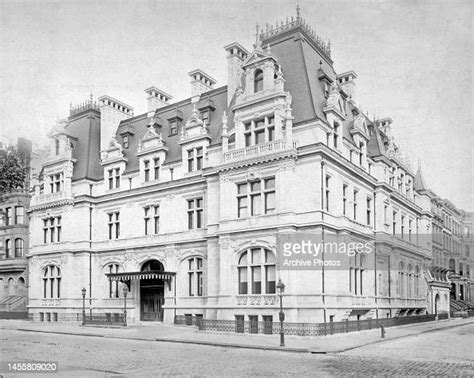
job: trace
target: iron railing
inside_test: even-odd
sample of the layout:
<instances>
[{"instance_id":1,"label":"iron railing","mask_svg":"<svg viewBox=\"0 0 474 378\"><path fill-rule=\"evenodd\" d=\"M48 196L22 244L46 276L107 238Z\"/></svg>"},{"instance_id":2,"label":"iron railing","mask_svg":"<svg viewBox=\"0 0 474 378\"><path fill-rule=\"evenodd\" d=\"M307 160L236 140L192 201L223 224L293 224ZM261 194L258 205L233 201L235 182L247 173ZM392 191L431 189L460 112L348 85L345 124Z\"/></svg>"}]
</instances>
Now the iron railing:
<instances>
[{"instance_id":1,"label":"iron railing","mask_svg":"<svg viewBox=\"0 0 474 378\"><path fill-rule=\"evenodd\" d=\"M321 336L380 328L381 326L388 327L433 321L437 318L435 314L389 318L379 319L371 319L322 323L300 323L284 322L283 327L285 335L310 336ZM200 330L211 331L226 332L245 333L276 334L280 333L280 323L271 321L220 320L206 319L190 315L176 315L174 324L197 325ZM447 314L439 314L438 319L442 315L444 319L449 316Z\"/></svg>"},{"instance_id":2,"label":"iron railing","mask_svg":"<svg viewBox=\"0 0 474 378\"><path fill-rule=\"evenodd\" d=\"M97 313L95 314L86 314L83 317L83 325L88 326L86 325L103 326L127 326L126 316L122 313Z\"/></svg>"}]
</instances>

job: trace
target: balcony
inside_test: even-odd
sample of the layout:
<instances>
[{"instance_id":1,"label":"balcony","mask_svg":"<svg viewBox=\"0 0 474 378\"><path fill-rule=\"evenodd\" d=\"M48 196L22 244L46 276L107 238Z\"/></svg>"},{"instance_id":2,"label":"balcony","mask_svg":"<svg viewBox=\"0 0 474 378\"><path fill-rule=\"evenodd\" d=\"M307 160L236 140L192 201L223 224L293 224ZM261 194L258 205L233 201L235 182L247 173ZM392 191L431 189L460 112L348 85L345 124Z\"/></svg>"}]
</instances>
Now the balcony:
<instances>
[{"instance_id":1,"label":"balcony","mask_svg":"<svg viewBox=\"0 0 474 378\"><path fill-rule=\"evenodd\" d=\"M23 257L18 257L16 258L1 259L0 262L0 273L6 273L23 272L26 268L28 264L28 263L27 259Z\"/></svg>"},{"instance_id":2,"label":"balcony","mask_svg":"<svg viewBox=\"0 0 474 378\"><path fill-rule=\"evenodd\" d=\"M228 162L239 161L257 157L269 155L283 151L296 150L296 142L289 143L284 140L279 140L273 141L261 144L240 149L231 151L224 153L224 162Z\"/></svg>"},{"instance_id":3,"label":"balcony","mask_svg":"<svg viewBox=\"0 0 474 378\"><path fill-rule=\"evenodd\" d=\"M237 301L237 305L245 305L250 306L254 305L261 306L270 306L279 304L279 297L275 294L271 295L240 295L236 296Z\"/></svg>"},{"instance_id":4,"label":"balcony","mask_svg":"<svg viewBox=\"0 0 474 378\"><path fill-rule=\"evenodd\" d=\"M65 191L61 191L52 193L38 195L31 198L30 205L32 208L46 206L44 205L53 206L58 206L73 203L73 195Z\"/></svg>"}]
</instances>

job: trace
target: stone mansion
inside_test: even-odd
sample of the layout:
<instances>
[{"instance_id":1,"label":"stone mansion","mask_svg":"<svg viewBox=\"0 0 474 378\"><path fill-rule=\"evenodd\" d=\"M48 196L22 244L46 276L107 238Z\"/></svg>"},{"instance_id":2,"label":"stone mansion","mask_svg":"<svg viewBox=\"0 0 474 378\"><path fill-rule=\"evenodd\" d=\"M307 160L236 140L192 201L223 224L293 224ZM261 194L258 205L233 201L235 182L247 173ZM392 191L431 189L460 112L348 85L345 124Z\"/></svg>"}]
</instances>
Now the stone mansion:
<instances>
[{"instance_id":1,"label":"stone mansion","mask_svg":"<svg viewBox=\"0 0 474 378\"><path fill-rule=\"evenodd\" d=\"M199 68L190 72L192 97L173 103L171 95L156 87L146 89L148 112L136 116L132 107L107 95L71 108L68 119L60 122L50 131L51 151L35 181L30 205L29 276L29 311L35 319L61 320L82 311L82 288L86 289L86 310L95 313L120 313L126 289L129 321L173 321L174 315L192 314L212 319L236 319L278 320L279 302L275 284L280 278L285 284L284 304L287 322L319 322L412 315L448 311L451 285L442 244L434 257L432 235L434 194L428 189L419 170L415 173L402 155L391 134L391 118L371 119L358 107L355 91L356 72L335 73L330 44L320 39L299 15L294 19L257 33L256 44L249 50L236 41L224 47L227 57L227 86L218 86L212 77ZM372 241L376 247L373 255L350 257L348 270L285 270L277 263L278 237L282 234L346 235L361 242ZM461 276L465 300L469 300L471 280ZM460 258L469 267L470 258Z\"/></svg>"}]
</instances>

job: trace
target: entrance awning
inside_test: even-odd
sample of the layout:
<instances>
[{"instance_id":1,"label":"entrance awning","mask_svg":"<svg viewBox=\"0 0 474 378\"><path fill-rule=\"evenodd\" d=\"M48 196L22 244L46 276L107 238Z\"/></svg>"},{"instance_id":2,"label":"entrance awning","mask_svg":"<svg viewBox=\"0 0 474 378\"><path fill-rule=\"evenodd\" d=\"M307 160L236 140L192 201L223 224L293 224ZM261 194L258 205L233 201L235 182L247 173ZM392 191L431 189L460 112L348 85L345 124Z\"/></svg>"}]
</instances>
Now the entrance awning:
<instances>
[{"instance_id":1,"label":"entrance awning","mask_svg":"<svg viewBox=\"0 0 474 378\"><path fill-rule=\"evenodd\" d=\"M369 309L353 309L350 314L350 316L364 315L371 310Z\"/></svg>"},{"instance_id":2,"label":"entrance awning","mask_svg":"<svg viewBox=\"0 0 474 378\"><path fill-rule=\"evenodd\" d=\"M176 272L154 271L147 271L143 272L134 272L112 273L106 273L106 275L110 281L118 281L123 282L133 280L161 279L167 281L171 281L172 277L176 275Z\"/></svg>"}]
</instances>

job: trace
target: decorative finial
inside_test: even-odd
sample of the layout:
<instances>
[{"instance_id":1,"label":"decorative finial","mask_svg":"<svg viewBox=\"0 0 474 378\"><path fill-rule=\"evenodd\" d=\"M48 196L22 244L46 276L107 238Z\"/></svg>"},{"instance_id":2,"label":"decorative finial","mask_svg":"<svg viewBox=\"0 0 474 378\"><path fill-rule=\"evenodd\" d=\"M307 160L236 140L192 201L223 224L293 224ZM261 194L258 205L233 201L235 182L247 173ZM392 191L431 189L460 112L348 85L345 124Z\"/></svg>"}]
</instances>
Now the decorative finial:
<instances>
[{"instance_id":1,"label":"decorative finial","mask_svg":"<svg viewBox=\"0 0 474 378\"><path fill-rule=\"evenodd\" d=\"M92 104L93 98L93 94L91 91L90 96L90 101Z\"/></svg>"},{"instance_id":2,"label":"decorative finial","mask_svg":"<svg viewBox=\"0 0 474 378\"><path fill-rule=\"evenodd\" d=\"M297 16L297 20L301 19L300 18L300 7L298 3L296 7Z\"/></svg>"},{"instance_id":3,"label":"decorative finial","mask_svg":"<svg viewBox=\"0 0 474 378\"><path fill-rule=\"evenodd\" d=\"M256 41L255 43L257 47L259 43L258 44L259 38L259 25L257 21L256 28Z\"/></svg>"}]
</instances>

